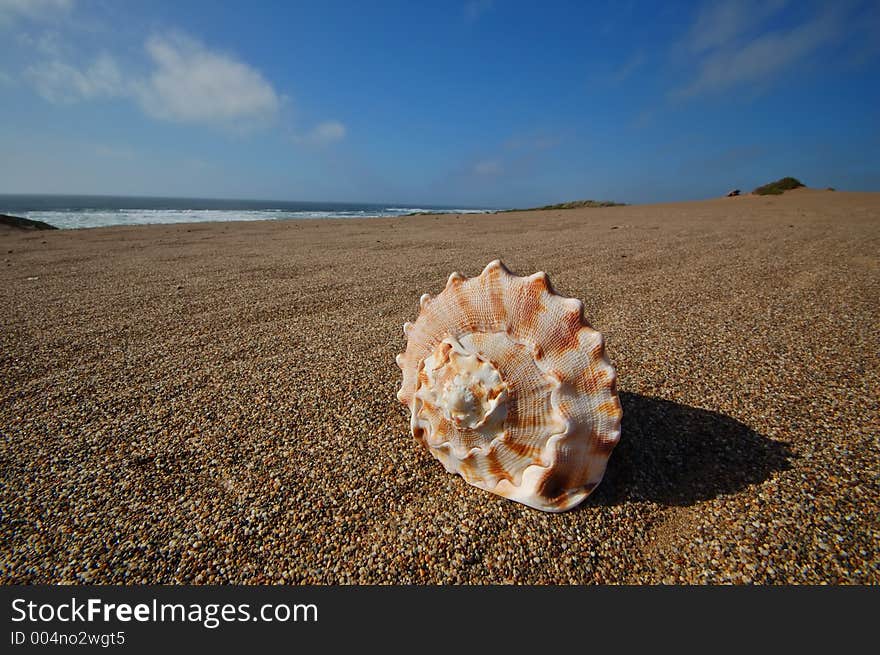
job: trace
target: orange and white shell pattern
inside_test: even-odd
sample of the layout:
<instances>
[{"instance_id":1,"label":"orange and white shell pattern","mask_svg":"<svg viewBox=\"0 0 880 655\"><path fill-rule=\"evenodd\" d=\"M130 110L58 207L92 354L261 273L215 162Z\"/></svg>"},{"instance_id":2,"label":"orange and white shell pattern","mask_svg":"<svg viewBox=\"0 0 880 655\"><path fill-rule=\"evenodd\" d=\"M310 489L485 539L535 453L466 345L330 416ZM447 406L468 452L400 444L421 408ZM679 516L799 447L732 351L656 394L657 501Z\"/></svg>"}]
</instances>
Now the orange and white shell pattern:
<instances>
[{"instance_id":1,"label":"orange and white shell pattern","mask_svg":"<svg viewBox=\"0 0 880 655\"><path fill-rule=\"evenodd\" d=\"M603 336L584 321L582 301L557 295L543 271L527 277L515 276L498 260L491 262L478 277L468 278L454 272L439 296L422 295L418 319L403 326L408 339L405 352L396 357L404 378L397 398L411 410L411 433L452 473L460 474L469 484L543 511L564 511L578 505L602 480L610 453L619 441L622 412L616 390L616 372L606 356Z\"/></svg>"}]
</instances>

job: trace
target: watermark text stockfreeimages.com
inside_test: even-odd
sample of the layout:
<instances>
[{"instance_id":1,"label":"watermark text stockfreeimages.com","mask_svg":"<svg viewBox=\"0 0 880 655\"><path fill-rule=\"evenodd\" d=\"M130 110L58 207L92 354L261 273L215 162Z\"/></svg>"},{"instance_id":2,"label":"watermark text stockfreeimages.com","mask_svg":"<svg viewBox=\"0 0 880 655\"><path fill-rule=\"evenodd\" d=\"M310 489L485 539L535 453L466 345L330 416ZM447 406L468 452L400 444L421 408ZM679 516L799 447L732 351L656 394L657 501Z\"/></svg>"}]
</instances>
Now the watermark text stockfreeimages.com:
<instances>
[{"instance_id":1,"label":"watermark text stockfreeimages.com","mask_svg":"<svg viewBox=\"0 0 880 655\"><path fill-rule=\"evenodd\" d=\"M172 622L183 623L197 623L208 629L215 629L224 623L241 622L311 622L318 623L318 607L313 603L284 603L264 604L252 607L250 603L161 603L154 599L145 603L107 603L98 598L89 598L83 601L73 598L60 603L41 603L19 598L12 600L12 622L46 623L56 621L66 623L127 622L156 623Z\"/></svg>"}]
</instances>

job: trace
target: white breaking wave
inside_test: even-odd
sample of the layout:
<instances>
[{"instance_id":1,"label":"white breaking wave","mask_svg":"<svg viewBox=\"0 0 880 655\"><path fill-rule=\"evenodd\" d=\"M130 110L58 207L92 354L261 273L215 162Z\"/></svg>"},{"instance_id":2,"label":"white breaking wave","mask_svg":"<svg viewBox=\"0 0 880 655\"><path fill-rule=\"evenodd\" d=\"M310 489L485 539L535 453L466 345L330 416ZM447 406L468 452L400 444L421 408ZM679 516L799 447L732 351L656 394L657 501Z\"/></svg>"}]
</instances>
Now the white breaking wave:
<instances>
[{"instance_id":1,"label":"white breaking wave","mask_svg":"<svg viewBox=\"0 0 880 655\"><path fill-rule=\"evenodd\" d=\"M131 225L190 223L227 221L289 220L294 219L345 218L392 217L415 213L454 213L465 214L485 213L493 210L479 209L415 208L389 207L381 209L338 211L309 210L295 211L280 209L239 210L195 209L91 209L73 210L27 211L20 214L30 219L43 221L61 229L67 229Z\"/></svg>"}]
</instances>

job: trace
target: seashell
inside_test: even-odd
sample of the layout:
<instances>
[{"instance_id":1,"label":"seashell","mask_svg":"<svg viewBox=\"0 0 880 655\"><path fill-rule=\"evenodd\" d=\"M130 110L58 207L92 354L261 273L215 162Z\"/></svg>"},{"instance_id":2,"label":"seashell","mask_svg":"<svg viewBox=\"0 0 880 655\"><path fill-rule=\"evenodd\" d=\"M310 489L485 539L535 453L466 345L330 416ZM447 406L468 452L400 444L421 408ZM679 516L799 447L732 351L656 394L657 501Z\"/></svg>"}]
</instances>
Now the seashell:
<instances>
[{"instance_id":1,"label":"seashell","mask_svg":"<svg viewBox=\"0 0 880 655\"><path fill-rule=\"evenodd\" d=\"M397 397L411 412L411 433L452 473L460 474L469 484L543 511L563 511L578 505L602 480L609 455L619 440L622 411L616 391L616 373L605 353L603 336L584 321L582 301L557 295L543 271L527 277L515 276L498 260L491 262L478 277L470 278L452 272L444 289L437 297L421 296L419 318L404 325L407 347L396 359L404 377Z\"/></svg>"}]
</instances>

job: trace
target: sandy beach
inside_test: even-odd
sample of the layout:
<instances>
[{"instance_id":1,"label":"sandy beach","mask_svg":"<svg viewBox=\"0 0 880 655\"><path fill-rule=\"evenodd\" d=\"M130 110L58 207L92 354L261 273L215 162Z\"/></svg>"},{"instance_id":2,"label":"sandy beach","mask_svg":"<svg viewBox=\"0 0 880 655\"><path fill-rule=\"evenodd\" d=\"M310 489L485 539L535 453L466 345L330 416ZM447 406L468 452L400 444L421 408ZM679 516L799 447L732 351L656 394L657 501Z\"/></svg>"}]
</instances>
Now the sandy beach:
<instances>
[{"instance_id":1,"label":"sandy beach","mask_svg":"<svg viewBox=\"0 0 880 655\"><path fill-rule=\"evenodd\" d=\"M686 203L481 215L197 224L34 232L0 228L0 580L4 583L578 583L880 583L880 360L880 194L800 190L777 196L748 196ZM395 398L401 376L393 358L406 345L401 325L417 316L419 295L440 292L452 270L475 276L496 257L520 276L546 270L558 292L584 300L586 319L605 335L610 359L617 369L624 416L622 438L601 485L579 508L548 515L482 491L449 474L409 435L408 412Z\"/></svg>"}]
</instances>

